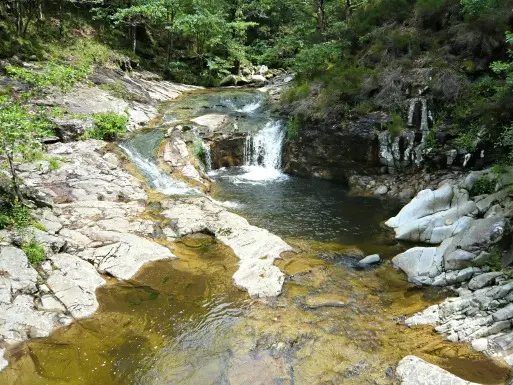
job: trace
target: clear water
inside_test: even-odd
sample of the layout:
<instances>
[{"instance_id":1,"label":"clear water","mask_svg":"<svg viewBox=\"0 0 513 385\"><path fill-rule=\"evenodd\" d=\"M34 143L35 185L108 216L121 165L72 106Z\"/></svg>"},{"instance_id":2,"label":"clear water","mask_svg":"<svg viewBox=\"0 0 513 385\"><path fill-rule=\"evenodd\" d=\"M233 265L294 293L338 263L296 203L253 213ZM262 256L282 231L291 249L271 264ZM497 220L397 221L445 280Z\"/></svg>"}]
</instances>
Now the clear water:
<instances>
[{"instance_id":1,"label":"clear water","mask_svg":"<svg viewBox=\"0 0 513 385\"><path fill-rule=\"evenodd\" d=\"M446 293L437 289L426 290L410 286L403 275L386 263L373 269L359 270L342 261L358 247L367 253L376 252L390 257L400 249L380 223L398 211L398 203L379 199L351 197L341 186L324 181L294 178L281 173L276 152L272 161L264 161L275 143L263 143L264 151L249 152L246 167L210 173L217 183L215 198L246 217L250 222L286 237L296 252L284 253L277 264L288 276L282 296L270 301L253 300L233 285L231 277L237 268L238 260L229 249L208 236L197 234L168 245L179 259L149 264L129 282L111 281L97 291L101 309L92 317L76 322L44 339L30 341L8 351L10 367L0 373L0 384L155 385L273 385L398 384L392 369L401 358L412 353L471 381L487 384L506 384L509 372L507 368L471 350L468 345L449 343L429 328L407 328L397 324L397 318L420 310L443 299ZM169 116L211 110L241 114L242 125L253 129L252 144L259 143L258 133L272 118L254 92L203 92L178 102L181 109L165 112ZM176 188L176 182L161 174L156 165L156 153L164 133L156 130L138 135L122 145L154 188ZM344 307L314 306L333 300L344 302ZM247 178L253 172L261 173L259 178ZM277 129L271 136L283 133Z\"/></svg>"}]
</instances>

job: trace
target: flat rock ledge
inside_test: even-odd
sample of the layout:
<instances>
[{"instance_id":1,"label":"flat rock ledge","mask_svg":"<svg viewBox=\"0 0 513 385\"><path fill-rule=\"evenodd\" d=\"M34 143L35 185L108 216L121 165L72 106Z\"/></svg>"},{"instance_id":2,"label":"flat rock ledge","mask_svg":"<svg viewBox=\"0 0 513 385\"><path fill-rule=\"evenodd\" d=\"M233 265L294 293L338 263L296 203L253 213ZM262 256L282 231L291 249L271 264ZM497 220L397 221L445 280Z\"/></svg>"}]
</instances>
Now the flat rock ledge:
<instances>
[{"instance_id":1,"label":"flat rock ledge","mask_svg":"<svg viewBox=\"0 0 513 385\"><path fill-rule=\"evenodd\" d=\"M206 197L176 198L162 201L163 214L170 222L164 226L159 220L145 219L143 215L148 197L144 184L121 167L122 160L117 154L107 151L106 142L89 140L77 142L55 144L49 147L49 155L61 158L60 169L51 170L47 161L40 161L19 166L19 172L27 189L34 191L34 199L47 206L34 211L40 226L30 228L22 234L4 230L0 232L0 369L8 365L3 355L7 347L30 338L47 337L54 329L70 324L73 320L91 316L98 308L95 290L106 283L101 274L107 274L122 280L129 280L147 262L176 258L171 251L157 241L162 240L173 241L178 237L197 232L206 232L214 235L222 242L232 248L241 261L239 269L233 277L235 285L245 290L253 297L266 297L280 295L285 275L272 263L281 253L292 249L283 240L267 231L250 225L245 219L222 208ZM46 250L47 260L36 269L31 266L26 255L18 246L35 238Z\"/></svg>"},{"instance_id":2,"label":"flat rock ledge","mask_svg":"<svg viewBox=\"0 0 513 385\"><path fill-rule=\"evenodd\" d=\"M400 380L402 385L481 385L473 382L466 381L458 377L435 365L429 363L415 356L407 356L400 361L396 369L396 375Z\"/></svg>"},{"instance_id":3,"label":"flat rock ledge","mask_svg":"<svg viewBox=\"0 0 513 385\"><path fill-rule=\"evenodd\" d=\"M513 279L500 271L491 271L499 262L505 267L513 262L511 248L502 253L498 244L511 233L511 219L513 215L513 192L507 187L513 183L513 178L501 178L494 193L470 198L468 193L476 181L483 176L483 171L476 175L470 174L460 186L446 185L434 191L423 190L393 218L386 223L395 230L397 239L416 242L432 243L432 246L414 247L396 256L392 261L394 266L407 274L409 281L420 285L449 286L460 297L450 298L406 319L405 324L411 327L418 325L433 325L436 331L447 336L450 341L471 343L474 349L489 356L502 359L513 368Z\"/></svg>"}]
</instances>

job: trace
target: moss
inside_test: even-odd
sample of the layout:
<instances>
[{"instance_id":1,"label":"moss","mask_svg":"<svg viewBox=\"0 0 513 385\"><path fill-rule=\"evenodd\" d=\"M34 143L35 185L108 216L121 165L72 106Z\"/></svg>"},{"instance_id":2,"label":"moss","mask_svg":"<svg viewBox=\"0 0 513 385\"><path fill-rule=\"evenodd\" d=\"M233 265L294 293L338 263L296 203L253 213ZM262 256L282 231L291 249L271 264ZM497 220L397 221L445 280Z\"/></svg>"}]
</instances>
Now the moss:
<instances>
[{"instance_id":1,"label":"moss","mask_svg":"<svg viewBox=\"0 0 513 385\"><path fill-rule=\"evenodd\" d=\"M308 97L310 93L310 87L308 83L307 82L303 82L287 90L282 96L282 100L288 103L296 101L302 100Z\"/></svg>"},{"instance_id":2,"label":"moss","mask_svg":"<svg viewBox=\"0 0 513 385\"><path fill-rule=\"evenodd\" d=\"M294 119L290 119L287 123L287 139L292 140L293 140L297 139L299 135L299 131L300 127L298 118L292 118Z\"/></svg>"},{"instance_id":3,"label":"moss","mask_svg":"<svg viewBox=\"0 0 513 385\"><path fill-rule=\"evenodd\" d=\"M391 140L393 141L394 139L402 134L404 130L404 123L400 114L396 113L392 115L392 120L389 124L388 123L386 128L390 135Z\"/></svg>"}]
</instances>

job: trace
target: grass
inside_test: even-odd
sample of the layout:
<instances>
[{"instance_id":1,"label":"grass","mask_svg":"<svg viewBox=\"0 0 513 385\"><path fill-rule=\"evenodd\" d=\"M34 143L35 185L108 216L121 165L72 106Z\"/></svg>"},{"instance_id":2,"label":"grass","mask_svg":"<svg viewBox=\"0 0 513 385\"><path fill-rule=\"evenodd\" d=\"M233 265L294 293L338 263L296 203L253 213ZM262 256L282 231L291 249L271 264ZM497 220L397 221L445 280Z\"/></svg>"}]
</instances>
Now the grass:
<instances>
[{"instance_id":1,"label":"grass","mask_svg":"<svg viewBox=\"0 0 513 385\"><path fill-rule=\"evenodd\" d=\"M404 132L404 126L405 126L400 114L396 113L392 115L392 120L386 127L392 141L399 136Z\"/></svg>"},{"instance_id":2,"label":"grass","mask_svg":"<svg viewBox=\"0 0 513 385\"><path fill-rule=\"evenodd\" d=\"M486 176L484 176L477 180L472 187L470 191L470 195L473 196L483 195L486 194L490 194L494 192L497 184L497 179Z\"/></svg>"},{"instance_id":3,"label":"grass","mask_svg":"<svg viewBox=\"0 0 513 385\"><path fill-rule=\"evenodd\" d=\"M21 248L25 253L31 265L36 266L40 265L46 258L46 254L44 248L33 238L31 241L21 246Z\"/></svg>"},{"instance_id":4,"label":"grass","mask_svg":"<svg viewBox=\"0 0 513 385\"><path fill-rule=\"evenodd\" d=\"M290 140L294 140L298 138L299 134L300 125L299 122L297 118L293 118L287 122L287 138Z\"/></svg>"},{"instance_id":5,"label":"grass","mask_svg":"<svg viewBox=\"0 0 513 385\"><path fill-rule=\"evenodd\" d=\"M83 137L85 139L95 139L111 141L115 140L120 135L126 133L127 130L128 116L108 112L106 113L97 113L92 115L94 126L92 130L86 132Z\"/></svg>"}]
</instances>

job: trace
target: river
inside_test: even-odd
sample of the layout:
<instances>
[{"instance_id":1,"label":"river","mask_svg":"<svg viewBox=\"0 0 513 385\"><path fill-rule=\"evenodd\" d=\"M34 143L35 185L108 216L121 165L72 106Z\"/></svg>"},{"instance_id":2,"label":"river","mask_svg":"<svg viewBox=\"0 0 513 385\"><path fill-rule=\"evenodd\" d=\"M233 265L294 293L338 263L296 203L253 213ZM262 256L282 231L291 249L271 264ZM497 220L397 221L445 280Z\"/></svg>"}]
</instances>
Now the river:
<instances>
[{"instance_id":1,"label":"river","mask_svg":"<svg viewBox=\"0 0 513 385\"><path fill-rule=\"evenodd\" d=\"M111 280L97 292L101 308L94 316L57 331L48 338L28 341L9 352L10 367L0 374L1 384L231 384L288 384L293 385L336 384L395 384L393 369L401 358L412 353L467 380L487 384L504 384L509 374L508 368L473 351L466 345L446 342L428 327L407 328L399 323L404 317L442 300L449 294L443 289L422 289L410 285L403 274L394 270L388 260L403 249L381 223L399 210L400 202L351 196L342 186L325 181L298 178L281 173L281 151L285 136L285 125L268 110L265 94L233 90L194 93L163 107L163 123L192 118L208 112L221 112L236 116L239 129L248 134L243 167L213 170L208 163L205 170L216 183L213 199L259 226L283 237L296 251L283 254L277 265L288 275L282 296L269 300L251 299L232 284L231 277L236 270L238 261L231 250L206 234L191 235L169 245L178 259L148 264L129 282ZM156 165L156 153L165 132L157 127L121 142L121 148L131 157L151 187L166 195L194 195L202 193L164 174ZM379 266L360 270L355 263L362 253L379 253L385 261Z\"/></svg>"}]
</instances>

